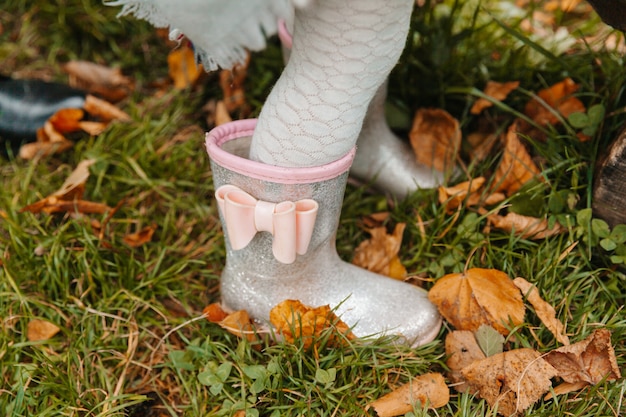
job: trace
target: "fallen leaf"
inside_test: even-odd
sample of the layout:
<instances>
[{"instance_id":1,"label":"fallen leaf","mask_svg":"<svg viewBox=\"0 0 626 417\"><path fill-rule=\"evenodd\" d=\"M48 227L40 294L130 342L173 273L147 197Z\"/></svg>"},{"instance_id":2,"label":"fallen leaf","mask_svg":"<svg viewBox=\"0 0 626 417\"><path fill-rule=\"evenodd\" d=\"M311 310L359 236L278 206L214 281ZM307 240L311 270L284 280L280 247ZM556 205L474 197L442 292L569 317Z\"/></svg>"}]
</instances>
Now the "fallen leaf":
<instances>
[{"instance_id":1,"label":"fallen leaf","mask_svg":"<svg viewBox=\"0 0 626 417\"><path fill-rule=\"evenodd\" d=\"M416 377L410 382L389 393L369 405L374 409L379 417L391 417L403 415L414 410L414 406L419 402L422 407L437 408L445 406L449 401L450 392L444 378L440 373L428 373Z\"/></svg>"},{"instance_id":2,"label":"fallen leaf","mask_svg":"<svg viewBox=\"0 0 626 417\"><path fill-rule=\"evenodd\" d=\"M218 323L224 320L228 315L222 308L220 303L213 303L203 308L203 314L207 319L209 321L214 323Z\"/></svg>"},{"instance_id":3,"label":"fallen leaf","mask_svg":"<svg viewBox=\"0 0 626 417\"><path fill-rule=\"evenodd\" d=\"M195 53L192 48L185 44L181 44L181 46L171 51L168 55L167 59L170 78L173 80L175 89L184 89L193 86L199 78L203 71L201 64L197 64Z\"/></svg>"},{"instance_id":4,"label":"fallen leaf","mask_svg":"<svg viewBox=\"0 0 626 417\"><path fill-rule=\"evenodd\" d=\"M529 181L538 177L540 171L532 160L532 158L519 138L517 132L517 123L513 123L509 128L503 139L504 144L503 154L494 176L494 183L495 187L494 192L504 192L509 196L515 193L525 184Z\"/></svg>"},{"instance_id":5,"label":"fallen leaf","mask_svg":"<svg viewBox=\"0 0 626 417\"><path fill-rule=\"evenodd\" d=\"M44 320L36 319L32 319L27 326L27 339L32 342L37 341L47 340L51 338L59 332L60 328L54 324L48 321Z\"/></svg>"},{"instance_id":6,"label":"fallen leaf","mask_svg":"<svg viewBox=\"0 0 626 417\"><path fill-rule=\"evenodd\" d=\"M473 333L480 348L487 357L502 353L505 341L504 337L496 330L491 326L483 324Z\"/></svg>"},{"instance_id":7,"label":"fallen leaf","mask_svg":"<svg viewBox=\"0 0 626 417\"><path fill-rule=\"evenodd\" d=\"M447 375L449 379L453 384L453 388L458 392L465 392L468 386L461 372L464 368L477 361L486 358L486 356L478 344L473 332L465 330L456 330L451 332L446 336L445 343L445 348L447 359L446 364L450 371Z\"/></svg>"},{"instance_id":8,"label":"fallen leaf","mask_svg":"<svg viewBox=\"0 0 626 417\"><path fill-rule=\"evenodd\" d=\"M488 81L483 92L486 95L497 101L502 101L514 90L519 86L519 81L514 81L502 83L493 81ZM475 101L470 111L471 114L479 114L486 108L490 107L494 104L491 101L482 97Z\"/></svg>"},{"instance_id":9,"label":"fallen leaf","mask_svg":"<svg viewBox=\"0 0 626 417\"><path fill-rule=\"evenodd\" d=\"M542 322L552 333L561 344L568 345L570 344L568 336L565 333L565 326L556 317L556 310L548 303L542 299L536 286L521 277L517 277L513 281L533 307L537 315Z\"/></svg>"},{"instance_id":10,"label":"fallen leaf","mask_svg":"<svg viewBox=\"0 0 626 417\"><path fill-rule=\"evenodd\" d=\"M123 238L124 243L132 247L138 247L143 245L151 240L154 233L157 227L156 223L145 227L138 232L125 235Z\"/></svg>"},{"instance_id":11,"label":"fallen leaf","mask_svg":"<svg viewBox=\"0 0 626 417\"><path fill-rule=\"evenodd\" d=\"M250 342L255 342L259 340L251 319L247 311L241 310L230 314L218 323L219 325L230 333L247 340Z\"/></svg>"},{"instance_id":12,"label":"fallen leaf","mask_svg":"<svg viewBox=\"0 0 626 417\"><path fill-rule=\"evenodd\" d=\"M585 107L583 103L573 95L580 87L571 78L567 78L562 81L538 92L537 95L546 105L542 104L540 100L532 99L526 104L524 113L541 126L552 125L557 125L560 121L558 115L566 119L571 114L577 112L585 112Z\"/></svg>"},{"instance_id":13,"label":"fallen leaf","mask_svg":"<svg viewBox=\"0 0 626 417\"><path fill-rule=\"evenodd\" d=\"M454 167L461 142L461 132L459 127L459 123L456 119L443 109L419 109L414 118L412 128L409 134L410 142L414 151L417 162L440 171L450 170Z\"/></svg>"},{"instance_id":14,"label":"fallen leaf","mask_svg":"<svg viewBox=\"0 0 626 417\"><path fill-rule=\"evenodd\" d=\"M92 136L96 136L102 133L107 127L107 123L91 121L79 121L78 125L81 130Z\"/></svg>"},{"instance_id":15,"label":"fallen leaf","mask_svg":"<svg viewBox=\"0 0 626 417\"><path fill-rule=\"evenodd\" d=\"M613 380L621 378L621 374L616 359L614 350L611 344L611 334L609 330L603 329L598 329L583 341L566 346L561 347L550 352L545 356L545 360L551 364L558 372L558 376L562 378L565 382L572 383L584 382L590 384L597 384L606 378L608 380Z\"/></svg>"},{"instance_id":16,"label":"fallen leaf","mask_svg":"<svg viewBox=\"0 0 626 417\"><path fill-rule=\"evenodd\" d=\"M488 324L504 335L508 335L509 331L507 325L516 326L523 323L525 310L520 291L504 272L493 269L472 268L464 272L445 275L437 281L429 293L429 298L438 308L443 317L458 330L468 330L475 331L483 324Z\"/></svg>"},{"instance_id":17,"label":"fallen leaf","mask_svg":"<svg viewBox=\"0 0 626 417\"><path fill-rule=\"evenodd\" d=\"M51 116L48 120L51 123L55 130L61 134L69 133L78 131L81 129L79 123L84 117L84 112L82 109L74 108L67 108L65 109L61 109Z\"/></svg>"},{"instance_id":18,"label":"fallen leaf","mask_svg":"<svg viewBox=\"0 0 626 417\"><path fill-rule=\"evenodd\" d=\"M355 337L350 330L350 328L337 317L328 305L313 308L305 305L296 300L285 300L274 307L270 312L270 322L275 328L278 334L282 335L287 342L292 343L297 339L302 339L305 348L309 348L313 343L314 339L320 336L324 330L332 326L340 333L349 339L354 339ZM333 338L330 342L336 342L338 338Z\"/></svg>"},{"instance_id":19,"label":"fallen leaf","mask_svg":"<svg viewBox=\"0 0 626 417\"><path fill-rule=\"evenodd\" d=\"M226 108L227 112L231 113L237 110L243 110L244 114L247 110L247 106L244 86L247 75L247 70L250 60L250 56L249 53L244 64L237 65L230 70L224 70L220 71L220 85L223 95L223 102Z\"/></svg>"},{"instance_id":20,"label":"fallen leaf","mask_svg":"<svg viewBox=\"0 0 626 417\"><path fill-rule=\"evenodd\" d=\"M582 382L574 383L563 382L555 387L548 393L544 396L544 400L549 400L556 396L578 391L590 385L586 382Z\"/></svg>"},{"instance_id":21,"label":"fallen leaf","mask_svg":"<svg viewBox=\"0 0 626 417\"><path fill-rule=\"evenodd\" d=\"M492 408L496 407L499 414L509 416L523 411L542 397L551 387L551 378L557 375L557 370L544 360L539 353L531 349L524 348L505 352L491 356L473 363L463 369L462 373L470 388L470 392L475 392L480 398L484 398Z\"/></svg>"},{"instance_id":22,"label":"fallen leaf","mask_svg":"<svg viewBox=\"0 0 626 417\"><path fill-rule=\"evenodd\" d=\"M116 102L121 100L126 97L133 89L133 83L131 79L123 75L120 69L112 68L86 61L71 61L63 66L64 71L69 74L69 83L72 87L81 89L100 96L112 102Z\"/></svg>"},{"instance_id":23,"label":"fallen leaf","mask_svg":"<svg viewBox=\"0 0 626 417\"><path fill-rule=\"evenodd\" d=\"M116 120L123 121L127 121L131 119L129 115L110 102L101 99L89 94L85 98L85 102L83 106L85 111L94 117L104 121L111 121Z\"/></svg>"},{"instance_id":24,"label":"fallen leaf","mask_svg":"<svg viewBox=\"0 0 626 417\"><path fill-rule=\"evenodd\" d=\"M224 102L221 100L216 103L214 119L215 126L219 126L229 122L233 120L230 115Z\"/></svg>"},{"instance_id":25,"label":"fallen leaf","mask_svg":"<svg viewBox=\"0 0 626 417\"><path fill-rule=\"evenodd\" d=\"M406 276L406 270L399 259L398 255L401 245L402 237L406 224L402 223L397 223L392 234L387 234L386 227L378 227L366 230L372 237L368 240L361 242L355 250L355 254L352 263L356 265L374 272L397 279L404 279Z\"/></svg>"},{"instance_id":26,"label":"fallen leaf","mask_svg":"<svg viewBox=\"0 0 626 417\"><path fill-rule=\"evenodd\" d=\"M498 229L512 233L523 238L537 240L542 239L562 233L567 230L557 223L550 229L549 224L547 219L541 219L510 212L503 216L496 214L491 214L487 216L489 224Z\"/></svg>"},{"instance_id":27,"label":"fallen leaf","mask_svg":"<svg viewBox=\"0 0 626 417\"><path fill-rule=\"evenodd\" d=\"M469 151L470 161L484 161L491 152L498 139L498 135L492 132L473 132L468 134L465 140L470 147Z\"/></svg>"},{"instance_id":28,"label":"fallen leaf","mask_svg":"<svg viewBox=\"0 0 626 417\"><path fill-rule=\"evenodd\" d=\"M470 207L477 205L493 205L505 200L504 194L500 193L485 194L482 188L485 181L485 177L479 177L458 184L450 187L439 186L438 191L438 198L440 203L445 205L446 213L451 214L458 210L458 208L463 206Z\"/></svg>"}]
</instances>

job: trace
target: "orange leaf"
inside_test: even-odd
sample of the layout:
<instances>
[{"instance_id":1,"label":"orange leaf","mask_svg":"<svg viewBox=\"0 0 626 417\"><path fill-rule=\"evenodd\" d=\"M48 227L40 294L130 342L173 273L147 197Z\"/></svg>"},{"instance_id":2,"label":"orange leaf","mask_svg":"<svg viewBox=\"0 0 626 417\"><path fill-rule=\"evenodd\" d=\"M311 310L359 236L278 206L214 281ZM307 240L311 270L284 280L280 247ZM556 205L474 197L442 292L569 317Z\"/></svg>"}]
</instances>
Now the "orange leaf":
<instances>
[{"instance_id":1,"label":"orange leaf","mask_svg":"<svg viewBox=\"0 0 626 417\"><path fill-rule=\"evenodd\" d=\"M30 341L38 341L47 340L51 338L59 332L60 328L54 324L44 320L34 319L28 322L27 329L27 339Z\"/></svg>"},{"instance_id":2,"label":"orange leaf","mask_svg":"<svg viewBox=\"0 0 626 417\"><path fill-rule=\"evenodd\" d=\"M476 392L477 396L484 398L492 408L497 407L499 415L509 416L520 413L542 397L544 393L551 388L551 378L557 375L557 371L547 362L543 359L539 353L531 349L523 348L496 354L475 362L463 369L462 373L470 387L471 392Z\"/></svg>"},{"instance_id":3,"label":"orange leaf","mask_svg":"<svg viewBox=\"0 0 626 417\"><path fill-rule=\"evenodd\" d=\"M133 90L133 83L131 79L123 75L120 69L112 68L86 61L70 61L62 67L69 75L70 86L86 90L91 93L96 94L110 101L115 102L119 101L127 96Z\"/></svg>"},{"instance_id":4,"label":"orange leaf","mask_svg":"<svg viewBox=\"0 0 626 417\"><path fill-rule=\"evenodd\" d=\"M486 357L484 353L478 344L474 335L471 331L461 330L451 331L446 337L445 342L445 348L447 359L446 364L450 371L447 375L456 391L461 392L465 392L468 387L461 372L463 369L473 363Z\"/></svg>"},{"instance_id":5,"label":"orange leaf","mask_svg":"<svg viewBox=\"0 0 626 417\"><path fill-rule=\"evenodd\" d=\"M556 311L551 305L542 299L536 286L530 283L523 278L517 276L513 281L516 286L517 286L534 308L537 315L547 328L551 331L558 341L564 345L569 345L570 343L564 329L564 325L556 318Z\"/></svg>"},{"instance_id":6,"label":"orange leaf","mask_svg":"<svg viewBox=\"0 0 626 417\"><path fill-rule=\"evenodd\" d=\"M528 152L520 140L516 132L517 128L517 124L513 123L509 128L504 138L504 148L502 158L494 176L495 192L501 191L510 196L519 190L526 183L539 175L540 171L536 166Z\"/></svg>"},{"instance_id":7,"label":"orange leaf","mask_svg":"<svg viewBox=\"0 0 626 417\"><path fill-rule=\"evenodd\" d=\"M562 233L567 230L557 223L551 228L549 228L548 220L518 214L509 211L504 217L497 214L488 215L487 218L490 224L497 228L514 234L523 238L537 240L542 239Z\"/></svg>"},{"instance_id":8,"label":"orange leaf","mask_svg":"<svg viewBox=\"0 0 626 417\"><path fill-rule=\"evenodd\" d=\"M590 384L596 384L605 379L610 380L620 379L621 375L619 367L617 363L614 350L611 344L611 333L605 329L598 329L583 341L556 349L550 352L546 355L545 360L558 370L558 375L565 381L569 383L575 383L584 382Z\"/></svg>"},{"instance_id":9,"label":"orange leaf","mask_svg":"<svg viewBox=\"0 0 626 417\"><path fill-rule=\"evenodd\" d=\"M519 81L516 81L501 83L493 81L488 81L484 90L484 94L492 98L497 101L505 100L509 93L516 89L519 85ZM494 104L486 99L481 97L474 103L470 111L471 114L479 114L486 108L490 107Z\"/></svg>"},{"instance_id":10,"label":"orange leaf","mask_svg":"<svg viewBox=\"0 0 626 417\"><path fill-rule=\"evenodd\" d=\"M537 96L546 103L548 108L537 99L532 99L526 104L524 113L532 119L541 126L558 124L559 120L554 112L566 118L571 114L577 112L585 112L585 105L578 99L572 95L580 88L571 78L567 78L562 81L538 92Z\"/></svg>"},{"instance_id":11,"label":"orange leaf","mask_svg":"<svg viewBox=\"0 0 626 417\"><path fill-rule=\"evenodd\" d=\"M230 333L247 340L250 342L255 342L259 340L251 319L247 311L241 310L230 314L220 321L219 325Z\"/></svg>"},{"instance_id":12,"label":"orange leaf","mask_svg":"<svg viewBox=\"0 0 626 417\"><path fill-rule=\"evenodd\" d=\"M324 330L332 326L339 332L345 335L349 340L355 337L348 326L344 323L333 313L328 305L313 308L305 305L296 300L285 300L274 307L270 312L270 322L276 329L277 333L282 335L287 342L292 343L297 339L302 339L305 348L309 348L313 343L315 338L319 337ZM331 342L336 342L338 338L332 338Z\"/></svg>"},{"instance_id":13,"label":"orange leaf","mask_svg":"<svg viewBox=\"0 0 626 417\"><path fill-rule=\"evenodd\" d=\"M402 386L373 402L370 406L373 407L379 417L391 417L403 415L414 410L415 405L418 401L422 407L437 408L445 406L449 401L450 392L444 378L440 373L428 373L413 378L411 382Z\"/></svg>"},{"instance_id":14,"label":"orange leaf","mask_svg":"<svg viewBox=\"0 0 626 417\"><path fill-rule=\"evenodd\" d=\"M244 65L236 65L232 70L222 70L220 73L220 84L223 94L223 102L227 112L231 113L232 112L239 109L244 109L247 105L245 95L244 85L247 75L247 69L250 59L249 54Z\"/></svg>"},{"instance_id":15,"label":"orange leaf","mask_svg":"<svg viewBox=\"0 0 626 417\"><path fill-rule=\"evenodd\" d=\"M213 303L203 308L203 314L207 319L209 321L214 323L218 323L225 319L228 315L222 308L220 303Z\"/></svg>"},{"instance_id":16,"label":"orange leaf","mask_svg":"<svg viewBox=\"0 0 626 417\"><path fill-rule=\"evenodd\" d=\"M174 81L175 88L180 89L184 89L193 86L200 76L202 72L202 68L200 64L197 63L194 51L190 47L183 45L179 48L175 49L170 52L167 58L170 78Z\"/></svg>"},{"instance_id":17,"label":"orange leaf","mask_svg":"<svg viewBox=\"0 0 626 417\"><path fill-rule=\"evenodd\" d=\"M398 254L401 246L402 236L406 225L403 223L399 223L395 226L393 234L389 235L385 227L378 227L367 230L372 237L368 240L361 242L355 250L355 254L352 263L365 269L397 279L402 279L406 277L406 270L399 259Z\"/></svg>"},{"instance_id":18,"label":"orange leaf","mask_svg":"<svg viewBox=\"0 0 626 417\"><path fill-rule=\"evenodd\" d=\"M74 132L80 130L79 122L84 116L84 112L82 109L74 108L67 108L59 110L48 119L57 132L62 134Z\"/></svg>"},{"instance_id":19,"label":"orange leaf","mask_svg":"<svg viewBox=\"0 0 626 417\"><path fill-rule=\"evenodd\" d=\"M412 128L409 134L411 144L415 154L417 162L440 171L444 171L453 167L461 144L461 133L458 121L443 109L419 109L414 117Z\"/></svg>"},{"instance_id":20,"label":"orange leaf","mask_svg":"<svg viewBox=\"0 0 626 417\"><path fill-rule=\"evenodd\" d=\"M150 241L157 227L156 223L145 227L138 232L125 235L123 238L124 243L132 247L138 247Z\"/></svg>"},{"instance_id":21,"label":"orange leaf","mask_svg":"<svg viewBox=\"0 0 626 417\"><path fill-rule=\"evenodd\" d=\"M515 326L523 323L525 310L520 291L506 273L493 269L472 268L465 272L445 275L437 281L429 293L429 299L436 305L443 316L457 329L475 331L483 324L490 325L506 336L509 332L507 325Z\"/></svg>"}]
</instances>

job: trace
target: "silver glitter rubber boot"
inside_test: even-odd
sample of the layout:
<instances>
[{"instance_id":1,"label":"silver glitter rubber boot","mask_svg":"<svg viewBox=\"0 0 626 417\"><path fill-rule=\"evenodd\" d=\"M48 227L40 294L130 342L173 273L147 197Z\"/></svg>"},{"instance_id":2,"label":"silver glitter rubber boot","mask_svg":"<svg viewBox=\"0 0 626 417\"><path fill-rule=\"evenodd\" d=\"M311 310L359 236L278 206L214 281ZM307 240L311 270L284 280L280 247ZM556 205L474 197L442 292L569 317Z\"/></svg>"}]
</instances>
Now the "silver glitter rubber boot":
<instances>
[{"instance_id":1,"label":"silver glitter rubber boot","mask_svg":"<svg viewBox=\"0 0 626 417\"><path fill-rule=\"evenodd\" d=\"M379 88L368 107L357 143L357 151L352 165L350 169L350 176L360 182L370 184L378 190L385 192L398 199L403 199L410 193L418 189L428 189L437 187L444 183L444 173L430 167L420 164L416 161L415 154L408 142L402 140L393 133L387 123L384 108L387 95L387 80ZM283 58L285 63L289 60L292 44L292 38L286 21L281 19L278 23L278 35L281 42Z\"/></svg>"},{"instance_id":2,"label":"silver glitter rubber boot","mask_svg":"<svg viewBox=\"0 0 626 417\"><path fill-rule=\"evenodd\" d=\"M425 291L417 287L361 269L340 259L335 249L335 238L349 169L355 151L334 162L322 166L302 168L288 168L269 165L247 159L256 120L244 120L221 125L207 134L207 150L210 156L217 201L226 241L226 264L221 277L222 304L229 310L245 309L257 320L268 322L270 309L285 299L296 299L310 306L330 305L357 336L392 334L400 335L404 343L415 346L432 341L440 331L441 319L436 309L429 301Z\"/></svg>"}]
</instances>

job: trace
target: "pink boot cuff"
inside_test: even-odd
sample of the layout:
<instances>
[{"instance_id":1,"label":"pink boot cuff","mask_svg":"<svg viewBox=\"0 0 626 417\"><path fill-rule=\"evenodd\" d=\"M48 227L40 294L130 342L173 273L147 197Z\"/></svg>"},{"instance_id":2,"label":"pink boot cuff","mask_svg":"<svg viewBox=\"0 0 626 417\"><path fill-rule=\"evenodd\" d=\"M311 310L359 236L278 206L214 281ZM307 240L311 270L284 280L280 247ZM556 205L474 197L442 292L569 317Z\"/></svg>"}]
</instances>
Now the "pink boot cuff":
<instances>
[{"instance_id":1,"label":"pink boot cuff","mask_svg":"<svg viewBox=\"0 0 626 417\"><path fill-rule=\"evenodd\" d=\"M337 160L324 165L312 167L282 167L269 165L232 154L221 148L229 141L252 136L256 123L256 119L247 119L227 123L216 127L206 134L206 143L207 151L211 159L220 166L243 175L260 180L286 184L296 184L317 182L332 179L349 170L355 154L356 148L352 149L348 154Z\"/></svg>"}]
</instances>

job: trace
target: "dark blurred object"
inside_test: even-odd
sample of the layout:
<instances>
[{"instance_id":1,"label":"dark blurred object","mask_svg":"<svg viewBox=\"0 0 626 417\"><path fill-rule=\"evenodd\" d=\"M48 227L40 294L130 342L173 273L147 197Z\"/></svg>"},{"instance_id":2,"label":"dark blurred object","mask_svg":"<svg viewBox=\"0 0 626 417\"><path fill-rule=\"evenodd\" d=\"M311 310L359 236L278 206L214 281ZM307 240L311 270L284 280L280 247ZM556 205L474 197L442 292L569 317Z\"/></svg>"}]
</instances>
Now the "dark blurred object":
<instances>
[{"instance_id":1,"label":"dark blurred object","mask_svg":"<svg viewBox=\"0 0 626 417\"><path fill-rule=\"evenodd\" d=\"M82 108L85 102L86 93L63 84L47 82L33 79L14 79L0 75L0 145L5 140L10 142L12 146L16 146L23 142L35 141L37 129L43 126L47 119L57 111L64 108Z\"/></svg>"},{"instance_id":2,"label":"dark blurred object","mask_svg":"<svg viewBox=\"0 0 626 417\"><path fill-rule=\"evenodd\" d=\"M626 31L626 0L588 0L605 23L621 31Z\"/></svg>"},{"instance_id":3,"label":"dark blurred object","mask_svg":"<svg viewBox=\"0 0 626 417\"><path fill-rule=\"evenodd\" d=\"M595 178L593 190L593 201L592 206L594 215L603 219L612 227L618 224L626 224L626 129L624 129L612 144L599 162L595 174Z\"/></svg>"}]
</instances>

